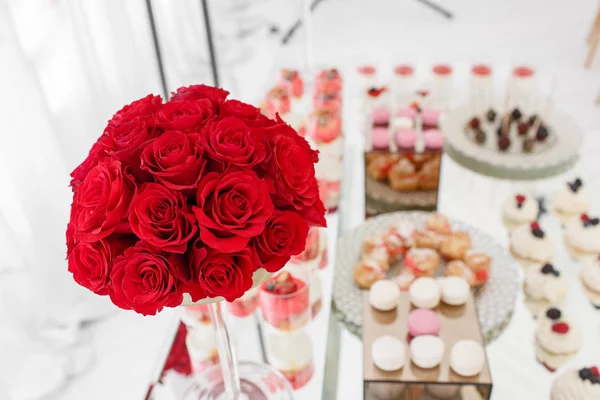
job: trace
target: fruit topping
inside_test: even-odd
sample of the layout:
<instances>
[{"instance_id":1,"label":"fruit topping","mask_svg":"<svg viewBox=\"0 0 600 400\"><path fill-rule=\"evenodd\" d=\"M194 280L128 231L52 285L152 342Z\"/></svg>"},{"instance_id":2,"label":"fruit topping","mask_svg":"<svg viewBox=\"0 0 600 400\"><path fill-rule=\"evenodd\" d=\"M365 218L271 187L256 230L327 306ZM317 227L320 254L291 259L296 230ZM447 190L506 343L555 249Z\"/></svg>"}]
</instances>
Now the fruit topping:
<instances>
[{"instance_id":1,"label":"fruit topping","mask_svg":"<svg viewBox=\"0 0 600 400\"><path fill-rule=\"evenodd\" d=\"M536 140L540 142L543 142L548 138L549 134L549 133L546 127L542 125L540 125L536 133Z\"/></svg>"},{"instance_id":2,"label":"fruit topping","mask_svg":"<svg viewBox=\"0 0 600 400\"><path fill-rule=\"evenodd\" d=\"M502 136L498 138L498 147L500 151L507 151L510 146L511 142L509 137L505 136Z\"/></svg>"},{"instance_id":3,"label":"fruit topping","mask_svg":"<svg viewBox=\"0 0 600 400\"><path fill-rule=\"evenodd\" d=\"M380 96L386 89L385 87L379 88L371 87L368 91L368 95L375 98Z\"/></svg>"},{"instance_id":4,"label":"fruit topping","mask_svg":"<svg viewBox=\"0 0 600 400\"><path fill-rule=\"evenodd\" d=\"M486 114L486 119L490 122L494 122L496 118L497 114L496 113L493 109L490 109Z\"/></svg>"},{"instance_id":5,"label":"fruit topping","mask_svg":"<svg viewBox=\"0 0 600 400\"><path fill-rule=\"evenodd\" d=\"M520 136L522 136L526 135L529 129L529 123L527 122L522 122L518 124L518 132Z\"/></svg>"},{"instance_id":6,"label":"fruit topping","mask_svg":"<svg viewBox=\"0 0 600 400\"><path fill-rule=\"evenodd\" d=\"M487 282L489 278L489 276L488 271L484 269L480 269L475 272L475 279L479 282Z\"/></svg>"},{"instance_id":7,"label":"fruit topping","mask_svg":"<svg viewBox=\"0 0 600 400\"><path fill-rule=\"evenodd\" d=\"M554 323L552 326L552 331L559 334L565 334L569 332L569 326L567 323L563 322L557 322L559 323Z\"/></svg>"},{"instance_id":8,"label":"fruit topping","mask_svg":"<svg viewBox=\"0 0 600 400\"><path fill-rule=\"evenodd\" d=\"M579 177L572 182L568 182L567 184L572 192L577 193L582 186L583 184L582 180Z\"/></svg>"},{"instance_id":9,"label":"fruit topping","mask_svg":"<svg viewBox=\"0 0 600 400\"><path fill-rule=\"evenodd\" d=\"M274 291L276 285L275 281L271 280L272 281L267 282L265 287L267 288L265 289L271 292Z\"/></svg>"},{"instance_id":10,"label":"fruit topping","mask_svg":"<svg viewBox=\"0 0 600 400\"><path fill-rule=\"evenodd\" d=\"M556 320L560 319L562 314L560 310L556 308L549 308L546 313L546 317L552 320Z\"/></svg>"},{"instance_id":11,"label":"fruit topping","mask_svg":"<svg viewBox=\"0 0 600 400\"><path fill-rule=\"evenodd\" d=\"M581 217L583 224L583 226L586 228L598 225L600 223L600 219L598 218L590 218L586 215L585 214ZM584 218L585 215L585 220Z\"/></svg>"},{"instance_id":12,"label":"fruit topping","mask_svg":"<svg viewBox=\"0 0 600 400\"><path fill-rule=\"evenodd\" d=\"M298 286L289 272L283 271L277 276L266 283L265 288L266 290L275 294L282 295L294 293L297 290Z\"/></svg>"},{"instance_id":13,"label":"fruit topping","mask_svg":"<svg viewBox=\"0 0 600 400\"><path fill-rule=\"evenodd\" d=\"M517 208L522 208L524 201L525 203L526 198L525 196L521 194L518 194L515 196Z\"/></svg>"},{"instance_id":14,"label":"fruit topping","mask_svg":"<svg viewBox=\"0 0 600 400\"><path fill-rule=\"evenodd\" d=\"M332 79L330 80L336 79L339 75L337 69L330 69L325 72L325 75L327 79Z\"/></svg>"},{"instance_id":15,"label":"fruit topping","mask_svg":"<svg viewBox=\"0 0 600 400\"><path fill-rule=\"evenodd\" d=\"M479 118L475 117L474 117L469 121L469 125L472 129L476 129L480 126L480 122Z\"/></svg>"},{"instance_id":16,"label":"fruit topping","mask_svg":"<svg viewBox=\"0 0 600 400\"><path fill-rule=\"evenodd\" d=\"M593 384L600 384L600 372L598 368L599 367L593 366L588 368L583 368L578 371L578 374L581 380L588 380Z\"/></svg>"},{"instance_id":17,"label":"fruit topping","mask_svg":"<svg viewBox=\"0 0 600 400\"><path fill-rule=\"evenodd\" d=\"M541 272L543 274L552 274L557 277L560 276L560 271L556 270L552 264L548 263L547 263L542 267Z\"/></svg>"},{"instance_id":18,"label":"fruit topping","mask_svg":"<svg viewBox=\"0 0 600 400\"><path fill-rule=\"evenodd\" d=\"M537 222L534 222L530 224L532 234L537 238L541 238L540 239L545 237L545 234Z\"/></svg>"}]
</instances>

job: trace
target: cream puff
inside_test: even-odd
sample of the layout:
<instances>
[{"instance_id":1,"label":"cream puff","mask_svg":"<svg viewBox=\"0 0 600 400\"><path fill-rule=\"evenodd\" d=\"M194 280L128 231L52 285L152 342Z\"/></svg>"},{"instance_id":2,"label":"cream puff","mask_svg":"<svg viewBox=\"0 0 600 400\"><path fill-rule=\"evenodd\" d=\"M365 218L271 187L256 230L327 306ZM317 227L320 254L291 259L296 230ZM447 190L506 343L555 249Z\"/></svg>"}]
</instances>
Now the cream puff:
<instances>
[{"instance_id":1,"label":"cream puff","mask_svg":"<svg viewBox=\"0 0 600 400\"><path fill-rule=\"evenodd\" d=\"M552 198L552 207L559 219L564 223L568 222L571 218L576 217L588 211L590 200L588 189L583 184L583 182L579 177L572 182L568 182L555 191Z\"/></svg>"},{"instance_id":2,"label":"cream puff","mask_svg":"<svg viewBox=\"0 0 600 400\"><path fill-rule=\"evenodd\" d=\"M424 248L428 248L436 250L440 248L441 244L445 237L445 236L439 234L433 231L426 230L424 231L416 231L414 235L414 239L415 247Z\"/></svg>"},{"instance_id":3,"label":"cream puff","mask_svg":"<svg viewBox=\"0 0 600 400\"><path fill-rule=\"evenodd\" d=\"M385 272L380 265L375 262L371 260L366 259L359 262L355 267L353 271L353 277L357 285L362 289L368 289L376 282L380 280L385 279Z\"/></svg>"},{"instance_id":4,"label":"cream puff","mask_svg":"<svg viewBox=\"0 0 600 400\"><path fill-rule=\"evenodd\" d=\"M444 215L437 213L433 213L425 222L425 229L439 234L445 236L452 234L452 228L448 220Z\"/></svg>"},{"instance_id":5,"label":"cream puff","mask_svg":"<svg viewBox=\"0 0 600 400\"><path fill-rule=\"evenodd\" d=\"M539 202L531 196L520 193L518 193L509 197L504 201L502 206L503 220L506 227L510 230L514 229L520 226L529 224L537 219L539 212Z\"/></svg>"},{"instance_id":6,"label":"cream puff","mask_svg":"<svg viewBox=\"0 0 600 400\"><path fill-rule=\"evenodd\" d=\"M430 277L433 276L438 269L441 261L439 254L435 250L427 248L411 248L406 254L404 260L404 266L410 270L415 276L420 277L426 276Z\"/></svg>"},{"instance_id":7,"label":"cream puff","mask_svg":"<svg viewBox=\"0 0 600 400\"><path fill-rule=\"evenodd\" d=\"M535 347L537 359L541 363L549 370L553 372L564 364L578 352L582 346L582 336L579 328L564 310L554 306L540 312L537 319L535 339Z\"/></svg>"},{"instance_id":8,"label":"cream puff","mask_svg":"<svg viewBox=\"0 0 600 400\"><path fill-rule=\"evenodd\" d=\"M454 232L443 239L440 246L440 252L442 256L448 259L453 259L462 260L467 250L471 249L471 242L470 235L466 232Z\"/></svg>"},{"instance_id":9,"label":"cream puff","mask_svg":"<svg viewBox=\"0 0 600 400\"><path fill-rule=\"evenodd\" d=\"M444 271L444 277L459 277L467 281L471 287L474 287L476 284L475 274L473 272L463 261L459 260L453 260L448 262Z\"/></svg>"},{"instance_id":10,"label":"cream puff","mask_svg":"<svg viewBox=\"0 0 600 400\"><path fill-rule=\"evenodd\" d=\"M600 261L599 257L594 259L588 259L583 261L580 272L580 279L586 296L595 308L600 310Z\"/></svg>"},{"instance_id":11,"label":"cream puff","mask_svg":"<svg viewBox=\"0 0 600 400\"><path fill-rule=\"evenodd\" d=\"M569 221L566 226L565 239L566 246L573 258L577 259L592 258L596 258L600 253L600 218L592 218L583 213L579 219L574 218Z\"/></svg>"},{"instance_id":12,"label":"cream puff","mask_svg":"<svg viewBox=\"0 0 600 400\"><path fill-rule=\"evenodd\" d=\"M526 274L523 288L525 296L525 303L534 317L537 317L538 313L543 309L547 309L551 305L562 305L567 292L568 283L564 275L551 264L546 262L546 264L530 268Z\"/></svg>"},{"instance_id":13,"label":"cream puff","mask_svg":"<svg viewBox=\"0 0 600 400\"><path fill-rule=\"evenodd\" d=\"M518 228L513 231L510 237L510 249L513 257L525 267L550 262L554 255L554 242L541 228L537 222L534 222L529 225L525 225Z\"/></svg>"},{"instance_id":14,"label":"cream puff","mask_svg":"<svg viewBox=\"0 0 600 400\"><path fill-rule=\"evenodd\" d=\"M418 189L419 185L419 179L414 166L407 158L402 158L391 167L388 176L390 185L394 190L401 191L414 191Z\"/></svg>"},{"instance_id":15,"label":"cream puff","mask_svg":"<svg viewBox=\"0 0 600 400\"><path fill-rule=\"evenodd\" d=\"M471 282L471 286L476 287L482 286L484 284L488 281L490 273L491 261L491 257L483 252L470 249L465 252L463 260L466 266L472 271L473 275Z\"/></svg>"}]
</instances>

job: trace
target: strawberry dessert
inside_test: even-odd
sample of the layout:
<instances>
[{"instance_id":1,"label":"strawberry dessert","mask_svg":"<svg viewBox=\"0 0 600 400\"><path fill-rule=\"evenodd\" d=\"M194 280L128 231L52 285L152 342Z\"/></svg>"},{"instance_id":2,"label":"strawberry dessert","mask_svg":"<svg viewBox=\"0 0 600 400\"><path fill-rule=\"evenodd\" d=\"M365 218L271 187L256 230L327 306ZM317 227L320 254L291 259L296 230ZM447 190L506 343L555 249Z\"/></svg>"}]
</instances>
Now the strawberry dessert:
<instances>
[{"instance_id":1,"label":"strawberry dessert","mask_svg":"<svg viewBox=\"0 0 600 400\"><path fill-rule=\"evenodd\" d=\"M248 291L241 297L237 299L232 302L227 302L227 308L230 314L240 318L246 317L254 313L258 306L258 300L257 296L258 292L258 288L253 288Z\"/></svg>"},{"instance_id":2,"label":"strawberry dessert","mask_svg":"<svg viewBox=\"0 0 600 400\"><path fill-rule=\"evenodd\" d=\"M313 98L313 105L315 109L330 112L338 115L341 111L342 105L342 99L339 92L316 92Z\"/></svg>"},{"instance_id":3,"label":"strawberry dessert","mask_svg":"<svg viewBox=\"0 0 600 400\"><path fill-rule=\"evenodd\" d=\"M289 98L288 93L286 89L280 86L276 86L268 92L265 101L264 107L264 111L267 116L273 116L277 113L281 114L285 114L289 112L291 107Z\"/></svg>"},{"instance_id":4,"label":"strawberry dessert","mask_svg":"<svg viewBox=\"0 0 600 400\"><path fill-rule=\"evenodd\" d=\"M316 82L316 86L317 92L321 92L336 93L340 92L342 87L342 80L338 70L334 68L335 69L329 69L323 70L317 75Z\"/></svg>"},{"instance_id":5,"label":"strawberry dessert","mask_svg":"<svg viewBox=\"0 0 600 400\"><path fill-rule=\"evenodd\" d=\"M312 116L309 126L309 135L318 143L331 143L341 135L341 120L338 115L332 112L324 110L316 110Z\"/></svg>"},{"instance_id":6,"label":"strawberry dessert","mask_svg":"<svg viewBox=\"0 0 600 400\"><path fill-rule=\"evenodd\" d=\"M285 270L276 276L271 278L261 285L259 295L259 302L264 321L276 329L286 331L291 331L300 328L307 323L310 317L309 305L310 305L308 285Z\"/></svg>"},{"instance_id":7,"label":"strawberry dessert","mask_svg":"<svg viewBox=\"0 0 600 400\"><path fill-rule=\"evenodd\" d=\"M304 89L303 81L299 74L298 70L286 69L282 69L281 74L281 78L280 85L285 88L290 96L294 98L298 98L302 97Z\"/></svg>"}]
</instances>

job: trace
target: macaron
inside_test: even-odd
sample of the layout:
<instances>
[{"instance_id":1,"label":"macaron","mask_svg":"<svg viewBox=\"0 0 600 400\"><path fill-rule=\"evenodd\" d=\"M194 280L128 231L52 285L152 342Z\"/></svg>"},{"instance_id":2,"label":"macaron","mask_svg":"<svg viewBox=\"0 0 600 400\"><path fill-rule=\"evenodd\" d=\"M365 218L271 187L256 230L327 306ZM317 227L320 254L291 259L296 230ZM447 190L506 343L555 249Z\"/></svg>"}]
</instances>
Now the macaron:
<instances>
[{"instance_id":1,"label":"macaron","mask_svg":"<svg viewBox=\"0 0 600 400\"><path fill-rule=\"evenodd\" d=\"M427 151L440 151L443 149L444 141L444 137L442 132L438 130L432 129L434 130L429 130L424 133L425 147Z\"/></svg>"},{"instance_id":2,"label":"macaron","mask_svg":"<svg viewBox=\"0 0 600 400\"><path fill-rule=\"evenodd\" d=\"M376 108L372 110L372 115L371 113L372 121L373 125L384 125L389 123L390 117L390 113L388 109L380 107L381 108Z\"/></svg>"},{"instance_id":3,"label":"macaron","mask_svg":"<svg viewBox=\"0 0 600 400\"><path fill-rule=\"evenodd\" d=\"M397 284L390 280L379 280L372 285L369 292L369 301L372 307L381 311L391 311L397 307L400 296L400 291Z\"/></svg>"},{"instance_id":4,"label":"macaron","mask_svg":"<svg viewBox=\"0 0 600 400\"><path fill-rule=\"evenodd\" d=\"M430 335L422 335L411 340L410 345L410 354L412 362L419 367L427 369L429 368L433 368L439 365L442 359L444 351L444 342L438 336Z\"/></svg>"},{"instance_id":5,"label":"macaron","mask_svg":"<svg viewBox=\"0 0 600 400\"><path fill-rule=\"evenodd\" d=\"M412 119L407 117L393 117L391 125L392 125L392 129L398 131L404 131L413 129L414 125L414 123Z\"/></svg>"},{"instance_id":6,"label":"macaron","mask_svg":"<svg viewBox=\"0 0 600 400\"><path fill-rule=\"evenodd\" d=\"M477 342L473 340L460 340L453 345L450 355L450 367L459 375L468 377L478 375L483 368L485 363L485 354L481 345Z\"/></svg>"},{"instance_id":7,"label":"macaron","mask_svg":"<svg viewBox=\"0 0 600 400\"><path fill-rule=\"evenodd\" d=\"M406 357L405 347L402 341L392 336L385 335L380 337L379 337L372 343L371 350L371 354L374 365L378 368L384 371L395 371L401 369L404 365Z\"/></svg>"},{"instance_id":8,"label":"macaron","mask_svg":"<svg viewBox=\"0 0 600 400\"><path fill-rule=\"evenodd\" d=\"M415 280L411 285L409 289L409 295L411 303L418 308L431 309L436 307L439 303L441 296L439 285L432 277L422 277Z\"/></svg>"},{"instance_id":9,"label":"macaron","mask_svg":"<svg viewBox=\"0 0 600 400\"><path fill-rule=\"evenodd\" d=\"M417 138L417 133L413 130L408 130L404 131L396 131L396 143L399 150L413 151L414 149Z\"/></svg>"},{"instance_id":10,"label":"macaron","mask_svg":"<svg viewBox=\"0 0 600 400\"><path fill-rule=\"evenodd\" d=\"M374 127L371 132L371 137L372 145L373 149L377 149L382 150L389 148L390 140L390 134L388 129L384 127Z\"/></svg>"},{"instance_id":11,"label":"macaron","mask_svg":"<svg viewBox=\"0 0 600 400\"><path fill-rule=\"evenodd\" d=\"M446 304L455 306L462 305L466 303L470 294L470 287L468 283L464 278L456 276L449 276L440 280L441 298L442 302Z\"/></svg>"},{"instance_id":12,"label":"macaron","mask_svg":"<svg viewBox=\"0 0 600 400\"><path fill-rule=\"evenodd\" d=\"M423 109L421 113L422 122L424 127L430 127L437 126L438 124L440 113L438 110L428 109Z\"/></svg>"},{"instance_id":13,"label":"macaron","mask_svg":"<svg viewBox=\"0 0 600 400\"><path fill-rule=\"evenodd\" d=\"M441 321L436 313L427 309L415 309L409 313L408 320L407 322L409 335L413 337L424 335L438 335L441 325Z\"/></svg>"}]
</instances>

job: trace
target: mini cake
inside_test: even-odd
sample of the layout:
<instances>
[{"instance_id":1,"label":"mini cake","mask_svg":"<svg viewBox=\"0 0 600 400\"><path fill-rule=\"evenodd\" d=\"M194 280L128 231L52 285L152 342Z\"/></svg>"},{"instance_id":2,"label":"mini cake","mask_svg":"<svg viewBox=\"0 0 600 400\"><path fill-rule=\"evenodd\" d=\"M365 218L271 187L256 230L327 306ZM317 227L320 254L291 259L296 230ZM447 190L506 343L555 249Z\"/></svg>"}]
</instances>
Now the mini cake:
<instances>
[{"instance_id":1,"label":"mini cake","mask_svg":"<svg viewBox=\"0 0 600 400\"><path fill-rule=\"evenodd\" d=\"M583 261L580 273L580 277L585 295L596 309L600 309L600 259L596 258L597 259L590 259Z\"/></svg>"},{"instance_id":2,"label":"mini cake","mask_svg":"<svg viewBox=\"0 0 600 400\"><path fill-rule=\"evenodd\" d=\"M445 237L435 232L428 230L423 231L416 231L414 235L415 246L419 248L427 248L437 250L440 248L441 244Z\"/></svg>"},{"instance_id":3,"label":"mini cake","mask_svg":"<svg viewBox=\"0 0 600 400\"><path fill-rule=\"evenodd\" d=\"M463 278L455 276L449 276L440 280L441 301L446 304L456 306L462 305L466 303L470 294L470 287L467 281Z\"/></svg>"},{"instance_id":4,"label":"mini cake","mask_svg":"<svg viewBox=\"0 0 600 400\"><path fill-rule=\"evenodd\" d=\"M293 389L296 390L306 385L312 377L314 372L313 353L312 341L306 332L300 331L290 335L281 335L273 334L267 336L266 345L266 352L268 356L269 364L283 374L290 383Z\"/></svg>"},{"instance_id":5,"label":"mini cake","mask_svg":"<svg viewBox=\"0 0 600 400\"><path fill-rule=\"evenodd\" d=\"M392 279L398 286L401 291L405 292L409 290L410 286L417 278L412 271L406 268L402 268L397 276Z\"/></svg>"},{"instance_id":6,"label":"mini cake","mask_svg":"<svg viewBox=\"0 0 600 400\"><path fill-rule=\"evenodd\" d=\"M595 400L600 399L600 371L598 366L592 366L579 369L569 369L555 378L552 384L550 399L553 400Z\"/></svg>"},{"instance_id":7,"label":"mini cake","mask_svg":"<svg viewBox=\"0 0 600 400\"><path fill-rule=\"evenodd\" d=\"M513 231L510 238L510 249L514 258L521 263L525 268L537 264L550 262L554 255L554 243L545 233L536 221L529 225L525 225L518 228Z\"/></svg>"},{"instance_id":8,"label":"mini cake","mask_svg":"<svg viewBox=\"0 0 600 400\"><path fill-rule=\"evenodd\" d=\"M387 107L380 107L378 108L374 108L371 113L371 117L372 125L375 126L388 127L390 122L390 113Z\"/></svg>"},{"instance_id":9,"label":"mini cake","mask_svg":"<svg viewBox=\"0 0 600 400\"><path fill-rule=\"evenodd\" d=\"M366 170L367 176L368 176L376 180L382 181L388 179L388 174L393 165L399 160L401 156L397 154L380 153L378 154L374 152L370 154L374 156L368 163Z\"/></svg>"},{"instance_id":10,"label":"mini cake","mask_svg":"<svg viewBox=\"0 0 600 400\"><path fill-rule=\"evenodd\" d=\"M448 259L453 259L462 260L467 250L471 249L471 240L469 234L465 232L454 232L443 239L440 246L440 252L442 256Z\"/></svg>"},{"instance_id":11,"label":"mini cake","mask_svg":"<svg viewBox=\"0 0 600 400\"><path fill-rule=\"evenodd\" d=\"M487 282L489 278L489 274L491 263L491 257L483 252L470 249L465 252L463 260L466 266L472 271L473 275L470 284L475 287L479 287Z\"/></svg>"},{"instance_id":12,"label":"mini cake","mask_svg":"<svg viewBox=\"0 0 600 400\"><path fill-rule=\"evenodd\" d=\"M332 69L322 70L318 75L316 79L316 90L319 92L337 93L341 91L342 87L342 79L337 69Z\"/></svg>"},{"instance_id":13,"label":"mini cake","mask_svg":"<svg viewBox=\"0 0 600 400\"><path fill-rule=\"evenodd\" d=\"M396 143L397 148L399 152L407 152L411 153L415 151L415 146L417 138L417 133L413 130L407 130L405 131L396 131L395 135Z\"/></svg>"},{"instance_id":14,"label":"mini cake","mask_svg":"<svg viewBox=\"0 0 600 400\"><path fill-rule=\"evenodd\" d=\"M586 214L582 214L580 219L573 219L567 223L565 235L565 244L570 253L575 259L596 258L600 253L600 218L591 218Z\"/></svg>"},{"instance_id":15,"label":"mini cake","mask_svg":"<svg viewBox=\"0 0 600 400\"><path fill-rule=\"evenodd\" d=\"M390 185L394 190L401 191L415 191L418 187L418 179L415 168L411 162L407 158L402 158L390 168L388 176Z\"/></svg>"},{"instance_id":16,"label":"mini cake","mask_svg":"<svg viewBox=\"0 0 600 400\"><path fill-rule=\"evenodd\" d=\"M296 278L286 271L283 271L276 276L269 279L261 285L259 293L259 302L264 321L276 329L286 331L296 330L306 324L309 319L309 289L306 283L301 280Z\"/></svg>"},{"instance_id":17,"label":"mini cake","mask_svg":"<svg viewBox=\"0 0 600 400\"><path fill-rule=\"evenodd\" d=\"M186 345L190 360L191 367L194 374L198 374L207 368L211 366L219 363L219 358L218 354L217 341L214 327L210 324L205 326L198 326L188 329L186 336Z\"/></svg>"},{"instance_id":18,"label":"mini cake","mask_svg":"<svg viewBox=\"0 0 600 400\"><path fill-rule=\"evenodd\" d=\"M240 318L246 317L254 313L258 306L258 287L255 287L246 292L243 296L237 299L232 302L227 302L227 309L230 314Z\"/></svg>"},{"instance_id":19,"label":"mini cake","mask_svg":"<svg viewBox=\"0 0 600 400\"><path fill-rule=\"evenodd\" d=\"M438 335L441 327L441 323L440 319L436 313L428 309L415 309L409 313L408 320L407 319L408 332L411 337L415 337L423 335Z\"/></svg>"},{"instance_id":20,"label":"mini cake","mask_svg":"<svg viewBox=\"0 0 600 400\"><path fill-rule=\"evenodd\" d=\"M460 340L453 345L450 354L450 366L454 372L462 376L470 377L478 375L484 367L485 361L485 353L481 344L473 340Z\"/></svg>"},{"instance_id":21,"label":"mini cake","mask_svg":"<svg viewBox=\"0 0 600 400\"><path fill-rule=\"evenodd\" d=\"M438 129L438 125L440 114L439 110L428 109L424 109L421 111L422 127L424 131L432 129Z\"/></svg>"},{"instance_id":22,"label":"mini cake","mask_svg":"<svg viewBox=\"0 0 600 400\"><path fill-rule=\"evenodd\" d=\"M539 206L537 200L530 196L518 192L517 194L509 196L502 204L503 221L506 227L510 230L514 229L522 225L528 225L533 222L538 218L539 210Z\"/></svg>"},{"instance_id":23,"label":"mini cake","mask_svg":"<svg viewBox=\"0 0 600 400\"><path fill-rule=\"evenodd\" d=\"M318 110L329 112L339 116L342 108L342 98L338 92L316 92L313 98L313 107Z\"/></svg>"},{"instance_id":24,"label":"mini cake","mask_svg":"<svg viewBox=\"0 0 600 400\"><path fill-rule=\"evenodd\" d=\"M452 233L452 229L447 218L441 214L437 213L434 213L430 216L429 216L425 222L425 226L426 230L429 230L445 236Z\"/></svg>"},{"instance_id":25,"label":"mini cake","mask_svg":"<svg viewBox=\"0 0 600 400\"><path fill-rule=\"evenodd\" d=\"M567 184L562 186L553 194L552 203L552 207L559 218L563 223L565 223L572 218L588 212L590 200L588 191L579 177L572 182L567 182Z\"/></svg>"},{"instance_id":26,"label":"mini cake","mask_svg":"<svg viewBox=\"0 0 600 400\"><path fill-rule=\"evenodd\" d=\"M390 135L388 127L373 127L370 134L371 138L371 146L373 150L385 151L389 150L390 144Z\"/></svg>"},{"instance_id":27,"label":"mini cake","mask_svg":"<svg viewBox=\"0 0 600 400\"><path fill-rule=\"evenodd\" d=\"M578 327L565 312L557 307L550 307L550 308L542 310L537 319L536 330L536 340L535 347L537 359L541 363L549 370L553 372L560 367L579 351L582 345L582 340L581 333Z\"/></svg>"},{"instance_id":28,"label":"mini cake","mask_svg":"<svg viewBox=\"0 0 600 400\"><path fill-rule=\"evenodd\" d=\"M425 132L424 135L425 148L425 152L431 152L438 153L442 152L443 147L444 143L444 137L442 132L436 129L432 129Z\"/></svg>"},{"instance_id":29,"label":"mini cake","mask_svg":"<svg viewBox=\"0 0 600 400\"><path fill-rule=\"evenodd\" d=\"M562 305L567 291L568 286L566 278L552 264L548 263L540 266L533 267L527 271L523 287L525 295L525 303L531 312L535 317L542 309L546 309L551 305Z\"/></svg>"},{"instance_id":30,"label":"mini cake","mask_svg":"<svg viewBox=\"0 0 600 400\"><path fill-rule=\"evenodd\" d=\"M299 74L297 70L286 69L282 69L281 74L281 78L280 85L288 91L289 95L295 98L299 98L302 97L304 89L303 81Z\"/></svg>"},{"instance_id":31,"label":"mini cake","mask_svg":"<svg viewBox=\"0 0 600 400\"><path fill-rule=\"evenodd\" d=\"M363 289L368 289L376 282L382 279L385 279L385 272L376 262L367 259L363 260L356 265L353 271L353 277L358 286Z\"/></svg>"},{"instance_id":32,"label":"mini cake","mask_svg":"<svg viewBox=\"0 0 600 400\"><path fill-rule=\"evenodd\" d=\"M403 367L406 359L406 354L403 342L392 336L387 335L376 338L371 346L371 354L373 362L376 367L384 371L397 371Z\"/></svg>"},{"instance_id":33,"label":"mini cake","mask_svg":"<svg viewBox=\"0 0 600 400\"><path fill-rule=\"evenodd\" d=\"M438 336L430 335L422 335L412 339L409 346L410 348L411 361L418 367L426 369L433 368L439 365L442 359L444 352L444 342Z\"/></svg>"},{"instance_id":34,"label":"mini cake","mask_svg":"<svg viewBox=\"0 0 600 400\"><path fill-rule=\"evenodd\" d=\"M390 280L379 280L372 285L369 292L369 302L372 307L380 311L389 311L393 310L397 307L400 296L400 290L394 282Z\"/></svg>"},{"instance_id":35,"label":"mini cake","mask_svg":"<svg viewBox=\"0 0 600 400\"><path fill-rule=\"evenodd\" d=\"M437 307L440 301L441 296L438 283L432 278L428 277L422 277L415 280L411 285L409 289L409 295L411 303L417 308L430 309Z\"/></svg>"},{"instance_id":36,"label":"mini cake","mask_svg":"<svg viewBox=\"0 0 600 400\"><path fill-rule=\"evenodd\" d=\"M410 270L417 277L429 276L429 277L433 276L438 269L441 261L439 254L435 250L427 248L420 248L414 247L407 252L404 259L404 266Z\"/></svg>"},{"instance_id":37,"label":"mini cake","mask_svg":"<svg viewBox=\"0 0 600 400\"><path fill-rule=\"evenodd\" d=\"M474 287L476 282L474 273L463 261L459 260L453 260L448 262L444 271L444 277L458 277L465 280L471 287Z\"/></svg>"}]
</instances>

